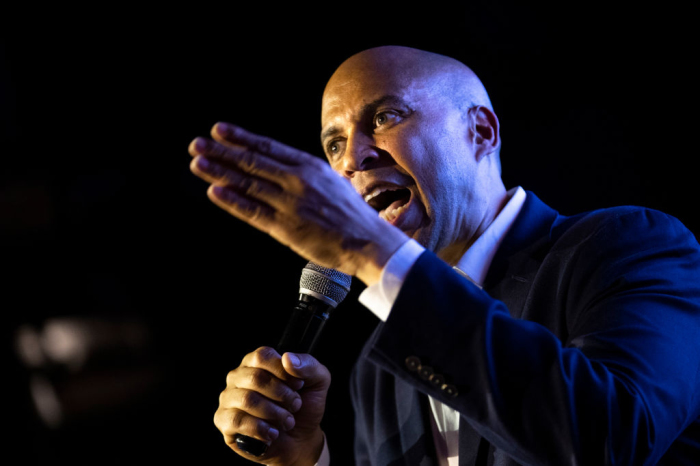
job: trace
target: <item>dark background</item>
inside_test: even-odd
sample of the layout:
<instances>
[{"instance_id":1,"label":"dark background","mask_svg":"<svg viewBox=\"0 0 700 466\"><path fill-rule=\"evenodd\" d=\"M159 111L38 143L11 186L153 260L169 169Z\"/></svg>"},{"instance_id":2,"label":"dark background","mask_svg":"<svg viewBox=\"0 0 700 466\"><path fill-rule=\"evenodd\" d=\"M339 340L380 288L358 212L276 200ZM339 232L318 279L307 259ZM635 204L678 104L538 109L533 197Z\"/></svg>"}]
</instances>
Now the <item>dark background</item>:
<instances>
[{"instance_id":1,"label":"dark background","mask_svg":"<svg viewBox=\"0 0 700 466\"><path fill-rule=\"evenodd\" d=\"M178 460L192 464L239 464L226 445L211 421L228 371L236 367L244 354L262 344L275 344L295 299L299 273L306 261L215 207L206 197L206 184L189 173L187 144L220 120L230 121L320 156L320 95L333 70L351 54L375 45L408 45L452 56L470 65L486 85L502 125L502 164L506 187L521 185L564 214L622 204L645 205L677 216L697 235L700 223L696 210L694 111L697 107L691 66L698 56L686 24L691 12L668 2L658 9L590 2L561 6L509 1L480 1L447 8L433 1L414 8L356 3L310 7L241 6L170 9L15 9L4 16L0 57L0 154L0 220L4 329L5 404L9 405L10 453L20 455L24 464L157 464ZM137 324L149 335L146 347L73 372L60 367L28 369L20 363L14 346L18 328L24 324L40 330L48 319L67 316ZM356 282L350 297L331 320L317 354L335 375L325 426L337 465L349 461L352 414L347 397L347 372L376 319L355 303L362 284ZM52 429L42 423L33 409L28 384L38 369L61 390L79 377L84 387L99 387L106 380L116 394L112 403L96 403ZM137 394L118 394L124 380L150 377ZM88 374L107 374L93 384Z\"/></svg>"}]
</instances>

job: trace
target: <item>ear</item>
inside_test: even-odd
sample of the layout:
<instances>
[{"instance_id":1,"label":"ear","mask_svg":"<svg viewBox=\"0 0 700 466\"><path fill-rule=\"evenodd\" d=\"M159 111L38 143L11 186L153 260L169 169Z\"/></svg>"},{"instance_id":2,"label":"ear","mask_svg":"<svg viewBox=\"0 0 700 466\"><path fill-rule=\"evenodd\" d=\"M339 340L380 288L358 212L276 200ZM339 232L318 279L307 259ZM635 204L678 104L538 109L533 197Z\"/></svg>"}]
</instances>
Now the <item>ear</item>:
<instances>
[{"instance_id":1,"label":"ear","mask_svg":"<svg viewBox=\"0 0 700 466\"><path fill-rule=\"evenodd\" d=\"M475 148L475 155L478 162L481 158L499 150L501 142L500 137L500 127L498 119L494 112L484 106L476 106L469 109L470 117L470 136Z\"/></svg>"}]
</instances>

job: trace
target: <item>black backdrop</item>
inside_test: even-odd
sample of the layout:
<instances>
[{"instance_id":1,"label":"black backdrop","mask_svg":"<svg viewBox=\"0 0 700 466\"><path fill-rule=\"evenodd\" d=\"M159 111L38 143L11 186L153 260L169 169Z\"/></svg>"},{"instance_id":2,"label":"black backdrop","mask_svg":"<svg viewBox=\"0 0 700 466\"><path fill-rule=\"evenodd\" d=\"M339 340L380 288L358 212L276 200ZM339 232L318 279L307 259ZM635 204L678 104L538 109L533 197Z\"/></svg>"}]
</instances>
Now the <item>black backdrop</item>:
<instances>
[{"instance_id":1,"label":"black backdrop","mask_svg":"<svg viewBox=\"0 0 700 466\"><path fill-rule=\"evenodd\" d=\"M2 129L1 212L4 300L7 401L13 433L10 451L22 455L24 464L145 464L179 460L193 464L237 464L236 455L228 450L211 421L228 371L236 366L245 352L276 341L295 298L298 276L304 260L208 203L205 184L189 173L187 144L219 120L230 121L319 155L320 99L325 81L346 56L369 47L387 44L407 45L450 55L470 65L486 84L502 124L504 178L507 186L522 185L565 214L623 203L657 208L678 217L697 235L700 221L696 213L692 111L696 108L691 66L696 54L684 24L690 13L666 3L663 11L616 4L532 5L506 0L471 2L449 8L433 2L415 8L369 4L276 7L271 5L170 8L16 9L3 18L0 85ZM13 349L17 329L25 323L40 327L47 318L63 316L135 320L146 328L151 342L144 356L154 379L148 390L109 409L97 409L58 429L48 429L35 417L27 386L32 374L21 366ZM352 414L347 397L347 371L376 320L354 302L362 286L356 282L351 296L330 322L319 349L320 358L333 370L334 381L325 423L335 461L349 460Z\"/></svg>"}]
</instances>

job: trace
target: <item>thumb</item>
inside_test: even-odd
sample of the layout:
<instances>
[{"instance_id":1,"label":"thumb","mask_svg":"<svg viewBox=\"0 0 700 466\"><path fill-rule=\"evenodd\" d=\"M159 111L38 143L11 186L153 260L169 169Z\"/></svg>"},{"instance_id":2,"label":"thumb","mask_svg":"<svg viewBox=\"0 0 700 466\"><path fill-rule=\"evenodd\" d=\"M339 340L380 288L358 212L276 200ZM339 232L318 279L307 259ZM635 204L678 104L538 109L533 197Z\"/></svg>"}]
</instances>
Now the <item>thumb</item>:
<instances>
[{"instance_id":1,"label":"thumb","mask_svg":"<svg viewBox=\"0 0 700 466\"><path fill-rule=\"evenodd\" d=\"M304 380L304 387L311 388L318 390L326 390L330 385L331 376L329 370L315 358L309 354L291 353L288 352L283 355L282 362L284 369L293 376Z\"/></svg>"}]
</instances>

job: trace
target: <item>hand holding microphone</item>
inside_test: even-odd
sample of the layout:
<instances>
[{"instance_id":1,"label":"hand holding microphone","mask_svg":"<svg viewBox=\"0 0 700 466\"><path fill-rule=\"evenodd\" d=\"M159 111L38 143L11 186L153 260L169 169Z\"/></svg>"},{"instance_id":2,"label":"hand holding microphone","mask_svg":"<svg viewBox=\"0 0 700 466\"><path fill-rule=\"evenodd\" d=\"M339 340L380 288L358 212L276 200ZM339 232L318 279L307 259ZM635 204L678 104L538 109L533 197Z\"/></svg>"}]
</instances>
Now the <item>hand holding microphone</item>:
<instances>
[{"instance_id":1,"label":"hand holding microphone","mask_svg":"<svg viewBox=\"0 0 700 466\"><path fill-rule=\"evenodd\" d=\"M323 434L320 428L330 377L328 370L309 354L293 354L310 352L331 312L349 291L351 276L310 263L303 270L300 282L300 296L277 349L262 347L247 355L238 368L230 372L227 378L227 387L221 394L219 407L215 416L215 423L224 436L226 443L239 454L254 461L264 461L268 464L294 463L304 459L315 462L323 445Z\"/></svg>"}]
</instances>

